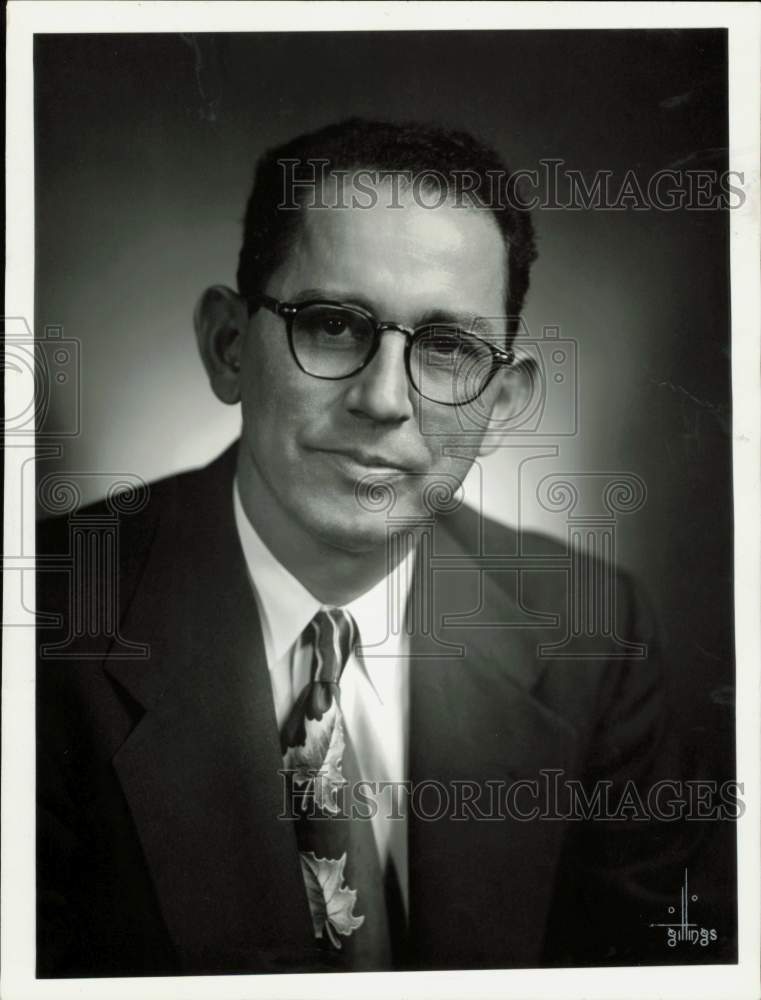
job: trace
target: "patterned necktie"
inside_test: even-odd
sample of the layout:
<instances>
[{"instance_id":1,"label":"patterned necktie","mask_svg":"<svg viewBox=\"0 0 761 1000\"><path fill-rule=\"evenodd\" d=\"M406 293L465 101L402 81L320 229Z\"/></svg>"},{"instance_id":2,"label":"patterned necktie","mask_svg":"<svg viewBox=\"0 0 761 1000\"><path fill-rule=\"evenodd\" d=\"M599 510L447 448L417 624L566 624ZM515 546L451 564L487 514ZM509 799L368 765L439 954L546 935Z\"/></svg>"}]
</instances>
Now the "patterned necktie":
<instances>
[{"instance_id":1,"label":"patterned necktie","mask_svg":"<svg viewBox=\"0 0 761 1000\"><path fill-rule=\"evenodd\" d=\"M301 864L315 935L325 951L330 953L337 969L380 970L390 967L390 945L382 876L370 820L351 816L352 791L360 777L341 708L339 680L359 636L352 616L339 607L319 611L308 625L303 637L312 649L310 680L299 696L280 734L284 768L288 782Z\"/></svg>"}]
</instances>

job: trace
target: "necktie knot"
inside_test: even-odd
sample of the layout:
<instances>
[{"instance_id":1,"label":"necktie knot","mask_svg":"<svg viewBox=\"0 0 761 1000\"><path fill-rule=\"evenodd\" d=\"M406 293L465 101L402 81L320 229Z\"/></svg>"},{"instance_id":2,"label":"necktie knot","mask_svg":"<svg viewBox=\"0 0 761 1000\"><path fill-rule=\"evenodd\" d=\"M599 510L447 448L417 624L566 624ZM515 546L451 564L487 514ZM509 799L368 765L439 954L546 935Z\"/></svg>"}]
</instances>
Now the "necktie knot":
<instances>
[{"instance_id":1,"label":"necktie knot","mask_svg":"<svg viewBox=\"0 0 761 1000\"><path fill-rule=\"evenodd\" d=\"M341 608L334 607L319 610L304 630L303 639L311 654L310 680L301 692L282 730L281 739L283 753L300 760L308 758L312 769L321 767L329 746L333 744L332 735L338 718L338 735L342 738L339 701L339 681L352 651L358 640L358 629L351 615Z\"/></svg>"},{"instance_id":2,"label":"necktie knot","mask_svg":"<svg viewBox=\"0 0 761 1000\"><path fill-rule=\"evenodd\" d=\"M306 637L312 648L311 677L312 682L318 682L339 684L342 672L357 641L357 628L351 615L343 609L335 607L319 610L306 628Z\"/></svg>"}]
</instances>

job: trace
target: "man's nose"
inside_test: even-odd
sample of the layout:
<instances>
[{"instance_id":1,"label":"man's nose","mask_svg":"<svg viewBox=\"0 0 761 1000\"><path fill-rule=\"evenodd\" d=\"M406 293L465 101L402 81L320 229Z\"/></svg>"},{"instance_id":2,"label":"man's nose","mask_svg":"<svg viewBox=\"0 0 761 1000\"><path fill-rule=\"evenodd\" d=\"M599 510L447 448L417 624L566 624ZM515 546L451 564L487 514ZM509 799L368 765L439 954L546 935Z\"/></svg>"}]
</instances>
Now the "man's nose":
<instances>
[{"instance_id":1,"label":"man's nose","mask_svg":"<svg viewBox=\"0 0 761 1000\"><path fill-rule=\"evenodd\" d=\"M397 423L405 421L414 415L411 396L414 391L408 379L405 364L405 353L406 339L403 332L389 328L383 332L376 352L368 366L352 379L346 399L347 405L351 412L384 423Z\"/></svg>"}]
</instances>

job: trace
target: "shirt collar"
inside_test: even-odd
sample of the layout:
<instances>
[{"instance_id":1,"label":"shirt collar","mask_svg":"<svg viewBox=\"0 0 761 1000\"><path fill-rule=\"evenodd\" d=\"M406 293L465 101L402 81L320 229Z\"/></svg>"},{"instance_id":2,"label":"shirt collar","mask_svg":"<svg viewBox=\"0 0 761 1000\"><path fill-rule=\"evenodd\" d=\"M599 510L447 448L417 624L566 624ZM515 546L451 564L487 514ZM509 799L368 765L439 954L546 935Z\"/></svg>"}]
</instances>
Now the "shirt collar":
<instances>
[{"instance_id":1,"label":"shirt collar","mask_svg":"<svg viewBox=\"0 0 761 1000\"><path fill-rule=\"evenodd\" d=\"M260 614L268 664L270 669L285 655L323 604L313 595L279 562L260 537L246 515L241 502L236 476L234 483L233 498L236 524L245 560L254 589ZM391 620L396 619L400 631L412 581L414 548L390 574L383 577L369 590L345 606L356 622L362 646L382 643L392 631Z\"/></svg>"},{"instance_id":2,"label":"shirt collar","mask_svg":"<svg viewBox=\"0 0 761 1000\"><path fill-rule=\"evenodd\" d=\"M270 669L290 648L320 607L320 603L275 557L259 536L243 510L236 476L234 484L234 504L236 524L250 578L253 584L259 608L266 654Z\"/></svg>"}]
</instances>

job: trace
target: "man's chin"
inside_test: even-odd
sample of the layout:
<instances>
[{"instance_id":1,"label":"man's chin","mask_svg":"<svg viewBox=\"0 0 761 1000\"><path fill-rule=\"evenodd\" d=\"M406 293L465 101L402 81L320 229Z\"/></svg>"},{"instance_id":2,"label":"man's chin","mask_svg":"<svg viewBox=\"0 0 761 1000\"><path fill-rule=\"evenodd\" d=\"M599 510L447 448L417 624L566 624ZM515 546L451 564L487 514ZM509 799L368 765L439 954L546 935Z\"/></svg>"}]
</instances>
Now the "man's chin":
<instances>
[{"instance_id":1,"label":"man's chin","mask_svg":"<svg viewBox=\"0 0 761 1000\"><path fill-rule=\"evenodd\" d=\"M383 514L367 515L347 520L328 517L321 519L314 527L314 534L325 544L342 551L357 554L376 552L385 546L388 535L388 521Z\"/></svg>"}]
</instances>

